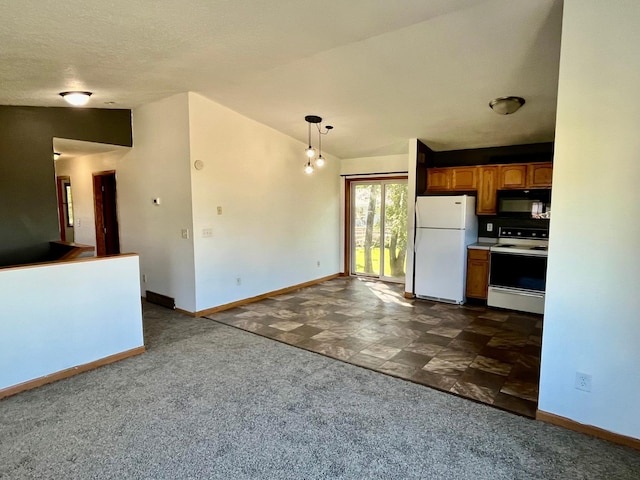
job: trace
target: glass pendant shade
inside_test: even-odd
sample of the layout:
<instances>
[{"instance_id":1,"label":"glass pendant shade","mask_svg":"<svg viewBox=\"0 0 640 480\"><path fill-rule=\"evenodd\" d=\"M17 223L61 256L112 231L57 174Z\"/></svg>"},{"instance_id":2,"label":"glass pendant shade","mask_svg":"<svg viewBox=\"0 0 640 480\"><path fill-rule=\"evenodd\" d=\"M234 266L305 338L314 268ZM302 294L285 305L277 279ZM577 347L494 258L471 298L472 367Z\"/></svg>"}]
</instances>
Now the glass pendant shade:
<instances>
[{"instance_id":1,"label":"glass pendant shade","mask_svg":"<svg viewBox=\"0 0 640 480\"><path fill-rule=\"evenodd\" d=\"M319 167L320 167L324 166L325 162L325 160L322 156L321 154L320 154L316 161L316 165Z\"/></svg>"},{"instance_id":2,"label":"glass pendant shade","mask_svg":"<svg viewBox=\"0 0 640 480\"><path fill-rule=\"evenodd\" d=\"M306 174L312 174L314 170L314 168L313 166L309 161L305 166L304 170Z\"/></svg>"},{"instance_id":3,"label":"glass pendant shade","mask_svg":"<svg viewBox=\"0 0 640 480\"><path fill-rule=\"evenodd\" d=\"M305 150L305 152L308 158L310 158L310 159L315 157L315 153L316 153L315 149L310 146Z\"/></svg>"}]
</instances>

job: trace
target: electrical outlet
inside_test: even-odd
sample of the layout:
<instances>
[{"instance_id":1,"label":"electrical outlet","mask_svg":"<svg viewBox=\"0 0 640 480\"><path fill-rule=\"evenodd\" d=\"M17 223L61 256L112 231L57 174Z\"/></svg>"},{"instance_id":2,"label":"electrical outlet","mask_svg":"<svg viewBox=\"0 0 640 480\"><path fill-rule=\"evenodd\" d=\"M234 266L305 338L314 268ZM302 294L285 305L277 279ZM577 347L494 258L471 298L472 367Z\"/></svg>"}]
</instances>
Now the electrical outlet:
<instances>
[{"instance_id":1,"label":"electrical outlet","mask_svg":"<svg viewBox=\"0 0 640 480\"><path fill-rule=\"evenodd\" d=\"M147 282L147 278L146 274L143 274L142 276L142 280L145 284Z\"/></svg>"},{"instance_id":2,"label":"electrical outlet","mask_svg":"<svg viewBox=\"0 0 640 480\"><path fill-rule=\"evenodd\" d=\"M184 239L189 239L189 229L182 229L181 232L181 238Z\"/></svg>"},{"instance_id":3,"label":"electrical outlet","mask_svg":"<svg viewBox=\"0 0 640 480\"><path fill-rule=\"evenodd\" d=\"M576 372L575 383L575 388L582 391L589 392L591 391L592 379L591 375L579 372Z\"/></svg>"},{"instance_id":4,"label":"electrical outlet","mask_svg":"<svg viewBox=\"0 0 640 480\"><path fill-rule=\"evenodd\" d=\"M221 206L217 206L217 213L218 215L222 215L222 208Z\"/></svg>"},{"instance_id":5,"label":"electrical outlet","mask_svg":"<svg viewBox=\"0 0 640 480\"><path fill-rule=\"evenodd\" d=\"M487 232L492 232L493 230L493 223L487 223L487 228L486 226Z\"/></svg>"},{"instance_id":6,"label":"electrical outlet","mask_svg":"<svg viewBox=\"0 0 640 480\"><path fill-rule=\"evenodd\" d=\"M204 238L208 238L212 237L212 229L210 228L204 228L202 231L202 237Z\"/></svg>"},{"instance_id":7,"label":"electrical outlet","mask_svg":"<svg viewBox=\"0 0 640 480\"><path fill-rule=\"evenodd\" d=\"M242 282L241 281L241 277L239 276L237 277L236 278L236 285L239 286L240 286Z\"/></svg>"}]
</instances>

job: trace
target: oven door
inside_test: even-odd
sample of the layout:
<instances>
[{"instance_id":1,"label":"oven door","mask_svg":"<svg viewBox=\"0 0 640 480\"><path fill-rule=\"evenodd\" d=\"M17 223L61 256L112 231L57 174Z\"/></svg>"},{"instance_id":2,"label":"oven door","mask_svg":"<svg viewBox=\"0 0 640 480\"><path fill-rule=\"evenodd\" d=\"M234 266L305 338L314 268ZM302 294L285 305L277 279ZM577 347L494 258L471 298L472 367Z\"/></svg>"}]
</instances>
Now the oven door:
<instances>
[{"instance_id":1,"label":"oven door","mask_svg":"<svg viewBox=\"0 0 640 480\"><path fill-rule=\"evenodd\" d=\"M538 314L544 314L547 256L525 255L497 252L491 252L490 276L487 302L488 306L503 308Z\"/></svg>"},{"instance_id":2,"label":"oven door","mask_svg":"<svg viewBox=\"0 0 640 480\"><path fill-rule=\"evenodd\" d=\"M489 284L493 286L539 292L545 292L546 282L547 256L538 255L526 255L496 252L491 252L490 275Z\"/></svg>"}]
</instances>

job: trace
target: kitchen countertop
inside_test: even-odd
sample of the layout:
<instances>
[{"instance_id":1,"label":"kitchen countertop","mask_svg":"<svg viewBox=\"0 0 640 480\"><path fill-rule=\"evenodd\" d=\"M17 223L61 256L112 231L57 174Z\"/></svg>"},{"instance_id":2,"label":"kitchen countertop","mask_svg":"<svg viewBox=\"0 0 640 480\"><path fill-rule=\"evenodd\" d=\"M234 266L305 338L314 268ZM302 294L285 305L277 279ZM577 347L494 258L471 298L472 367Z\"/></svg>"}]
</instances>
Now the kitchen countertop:
<instances>
[{"instance_id":1,"label":"kitchen countertop","mask_svg":"<svg viewBox=\"0 0 640 480\"><path fill-rule=\"evenodd\" d=\"M468 245L468 249L472 249L489 250L490 248L491 247L497 243L496 241L492 239L488 239L480 238L478 242Z\"/></svg>"}]
</instances>

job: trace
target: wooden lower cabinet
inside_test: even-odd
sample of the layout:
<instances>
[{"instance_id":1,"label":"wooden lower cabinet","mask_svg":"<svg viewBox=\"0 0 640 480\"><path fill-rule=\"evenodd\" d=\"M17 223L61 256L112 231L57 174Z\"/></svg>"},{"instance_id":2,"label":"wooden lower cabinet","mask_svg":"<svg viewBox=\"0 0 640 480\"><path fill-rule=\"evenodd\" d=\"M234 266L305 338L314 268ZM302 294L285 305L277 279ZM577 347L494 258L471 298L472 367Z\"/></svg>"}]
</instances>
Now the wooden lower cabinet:
<instances>
[{"instance_id":1,"label":"wooden lower cabinet","mask_svg":"<svg viewBox=\"0 0 640 480\"><path fill-rule=\"evenodd\" d=\"M468 248L467 267L466 290L466 297L480 299L487 299L489 268L489 250Z\"/></svg>"}]
</instances>

